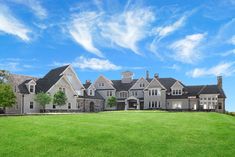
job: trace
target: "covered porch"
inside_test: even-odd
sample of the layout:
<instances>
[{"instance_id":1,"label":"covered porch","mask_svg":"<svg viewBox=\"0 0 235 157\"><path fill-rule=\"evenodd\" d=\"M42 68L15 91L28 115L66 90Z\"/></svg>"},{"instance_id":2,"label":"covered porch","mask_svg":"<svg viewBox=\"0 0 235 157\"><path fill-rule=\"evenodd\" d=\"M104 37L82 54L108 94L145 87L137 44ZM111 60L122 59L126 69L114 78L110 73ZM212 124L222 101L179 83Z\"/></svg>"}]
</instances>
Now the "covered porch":
<instances>
[{"instance_id":1,"label":"covered porch","mask_svg":"<svg viewBox=\"0 0 235 157\"><path fill-rule=\"evenodd\" d=\"M125 110L132 110L130 109L136 110L134 109L140 110L140 103L139 99L133 96L131 96L126 99L125 100Z\"/></svg>"}]
</instances>

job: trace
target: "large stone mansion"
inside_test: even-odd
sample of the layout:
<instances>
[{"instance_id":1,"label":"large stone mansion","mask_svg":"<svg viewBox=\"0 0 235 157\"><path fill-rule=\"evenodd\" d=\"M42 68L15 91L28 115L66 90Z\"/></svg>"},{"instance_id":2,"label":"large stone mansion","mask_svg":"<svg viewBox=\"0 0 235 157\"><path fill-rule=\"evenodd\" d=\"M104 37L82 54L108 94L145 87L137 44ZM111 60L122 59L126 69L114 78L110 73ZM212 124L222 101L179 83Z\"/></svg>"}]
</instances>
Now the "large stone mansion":
<instances>
[{"instance_id":1,"label":"large stone mansion","mask_svg":"<svg viewBox=\"0 0 235 157\"><path fill-rule=\"evenodd\" d=\"M55 105L51 103L46 106L46 112L96 112L104 110L126 110L133 109L140 110L149 109L172 110L210 111L223 112L225 111L225 101L226 97L222 87L222 76L217 76L217 84L211 85L205 85L191 86L185 85L181 82L173 78L161 78L156 73L152 79L147 70L146 76L137 79L133 79L133 73L129 71L123 72L121 80L111 80L103 76L99 76L94 83L88 81L84 84L82 84L71 65L65 66L53 69L46 74L43 78L38 78L12 74L10 77L10 82L12 85L17 98L17 103L12 107L6 109L6 113L26 114L29 113L39 113L42 108L34 100L35 95L40 92L46 92L52 96L59 90L64 91L68 99L66 104L61 106ZM117 105L111 108L107 103L107 99L111 96L115 96L117 99Z\"/></svg>"}]
</instances>

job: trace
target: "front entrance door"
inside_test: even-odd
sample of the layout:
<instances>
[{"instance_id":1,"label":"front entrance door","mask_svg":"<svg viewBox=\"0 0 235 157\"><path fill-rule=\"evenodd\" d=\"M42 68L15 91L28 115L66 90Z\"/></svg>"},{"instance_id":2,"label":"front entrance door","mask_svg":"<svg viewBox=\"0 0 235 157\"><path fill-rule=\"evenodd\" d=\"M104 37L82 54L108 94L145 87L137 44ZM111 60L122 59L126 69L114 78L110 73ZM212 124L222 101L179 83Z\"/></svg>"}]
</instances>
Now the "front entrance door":
<instances>
[{"instance_id":1,"label":"front entrance door","mask_svg":"<svg viewBox=\"0 0 235 157\"><path fill-rule=\"evenodd\" d=\"M90 112L94 112L94 102L90 102Z\"/></svg>"},{"instance_id":2,"label":"front entrance door","mask_svg":"<svg viewBox=\"0 0 235 157\"><path fill-rule=\"evenodd\" d=\"M130 100L129 103L129 109L137 109L137 101L133 100Z\"/></svg>"}]
</instances>

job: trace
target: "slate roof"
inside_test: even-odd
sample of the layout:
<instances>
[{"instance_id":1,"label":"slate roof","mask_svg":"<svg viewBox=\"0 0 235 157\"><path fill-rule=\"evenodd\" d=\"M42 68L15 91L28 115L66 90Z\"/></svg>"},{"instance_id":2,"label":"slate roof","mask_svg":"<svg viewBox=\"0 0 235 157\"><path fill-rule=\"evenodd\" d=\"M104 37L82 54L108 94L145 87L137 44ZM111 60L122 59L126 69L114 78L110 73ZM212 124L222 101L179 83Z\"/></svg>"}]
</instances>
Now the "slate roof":
<instances>
[{"instance_id":1,"label":"slate roof","mask_svg":"<svg viewBox=\"0 0 235 157\"><path fill-rule=\"evenodd\" d=\"M11 74L9 78L9 80L13 86L14 86L18 87L17 92L24 94L29 94L29 92L25 84L31 81L32 80L36 81L37 79L36 77L21 75L15 74Z\"/></svg>"},{"instance_id":2,"label":"slate roof","mask_svg":"<svg viewBox=\"0 0 235 157\"><path fill-rule=\"evenodd\" d=\"M111 80L113 84L113 86L116 90L117 91L127 91L136 83L137 79L133 79L131 83L122 83L121 80Z\"/></svg>"},{"instance_id":3,"label":"slate roof","mask_svg":"<svg viewBox=\"0 0 235 157\"><path fill-rule=\"evenodd\" d=\"M39 92L46 92L60 79L63 75L60 74L70 65L65 65L67 66L63 66L58 68L53 69L47 73L44 77L38 80L37 80L36 90L37 94Z\"/></svg>"}]
</instances>

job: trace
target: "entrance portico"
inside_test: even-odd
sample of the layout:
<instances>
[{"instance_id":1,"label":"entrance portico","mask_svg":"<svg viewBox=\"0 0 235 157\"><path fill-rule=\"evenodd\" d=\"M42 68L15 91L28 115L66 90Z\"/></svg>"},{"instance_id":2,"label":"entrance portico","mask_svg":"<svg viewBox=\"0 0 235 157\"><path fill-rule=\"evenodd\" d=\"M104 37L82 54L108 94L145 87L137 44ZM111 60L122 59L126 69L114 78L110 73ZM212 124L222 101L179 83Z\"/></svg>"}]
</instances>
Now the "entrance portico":
<instances>
[{"instance_id":1,"label":"entrance portico","mask_svg":"<svg viewBox=\"0 0 235 157\"><path fill-rule=\"evenodd\" d=\"M140 108L140 104L139 99L133 96L131 96L126 99L125 100L125 110L131 109L135 109L139 110Z\"/></svg>"}]
</instances>

